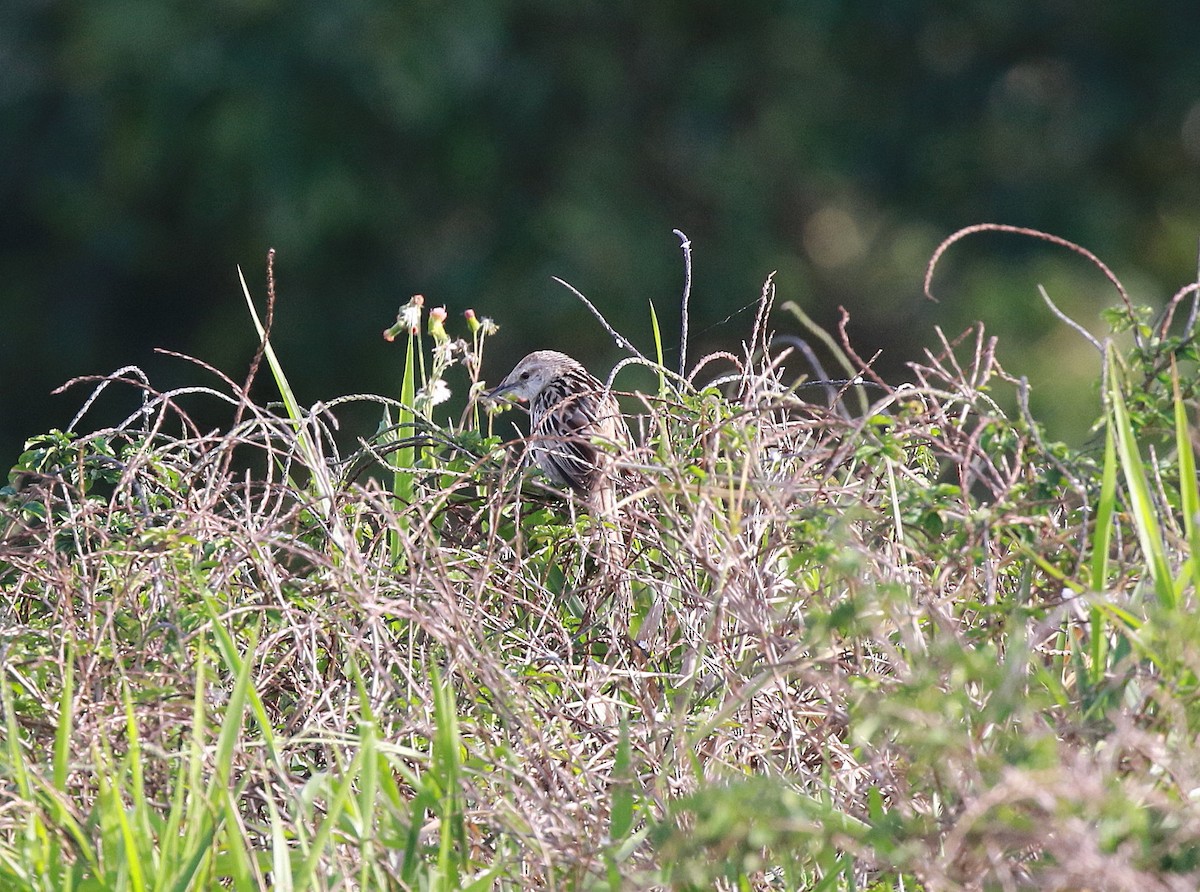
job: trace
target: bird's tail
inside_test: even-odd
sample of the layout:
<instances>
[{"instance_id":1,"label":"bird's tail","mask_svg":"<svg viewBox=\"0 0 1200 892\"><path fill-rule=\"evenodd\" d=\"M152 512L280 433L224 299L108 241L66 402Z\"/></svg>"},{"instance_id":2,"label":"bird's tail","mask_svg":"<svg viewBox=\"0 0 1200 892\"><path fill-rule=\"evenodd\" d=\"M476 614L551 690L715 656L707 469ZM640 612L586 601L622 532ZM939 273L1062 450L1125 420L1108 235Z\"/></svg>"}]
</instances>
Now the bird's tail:
<instances>
[{"instance_id":1,"label":"bird's tail","mask_svg":"<svg viewBox=\"0 0 1200 892\"><path fill-rule=\"evenodd\" d=\"M611 621L614 630L628 634L632 609L632 588L628 564L628 546L626 540L626 531L629 525L622 516L618 503L617 482L610 469L605 469L606 473L600 477L590 496L590 512L596 522L598 547L596 556L605 581L604 587L612 598Z\"/></svg>"}]
</instances>

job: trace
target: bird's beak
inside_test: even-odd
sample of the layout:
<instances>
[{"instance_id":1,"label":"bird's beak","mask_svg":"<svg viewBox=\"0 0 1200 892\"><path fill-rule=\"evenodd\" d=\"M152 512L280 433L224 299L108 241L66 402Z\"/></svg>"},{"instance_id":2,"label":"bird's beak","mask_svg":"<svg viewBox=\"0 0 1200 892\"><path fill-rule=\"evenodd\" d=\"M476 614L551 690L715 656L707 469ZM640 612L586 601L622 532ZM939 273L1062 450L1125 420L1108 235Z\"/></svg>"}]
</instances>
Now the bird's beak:
<instances>
[{"instance_id":1,"label":"bird's beak","mask_svg":"<svg viewBox=\"0 0 1200 892\"><path fill-rule=\"evenodd\" d=\"M491 402L497 402L501 399L516 386L507 380L502 382L494 388L488 391L483 394L484 399Z\"/></svg>"}]
</instances>

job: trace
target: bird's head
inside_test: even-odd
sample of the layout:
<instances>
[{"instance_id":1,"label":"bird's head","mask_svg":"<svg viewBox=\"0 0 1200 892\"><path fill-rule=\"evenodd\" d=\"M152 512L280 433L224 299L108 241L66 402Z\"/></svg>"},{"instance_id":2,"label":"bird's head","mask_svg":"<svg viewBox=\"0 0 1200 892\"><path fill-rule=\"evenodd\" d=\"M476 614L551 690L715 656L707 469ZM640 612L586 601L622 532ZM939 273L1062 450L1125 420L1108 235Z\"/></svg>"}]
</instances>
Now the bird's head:
<instances>
[{"instance_id":1,"label":"bird's head","mask_svg":"<svg viewBox=\"0 0 1200 892\"><path fill-rule=\"evenodd\" d=\"M544 350L530 353L520 361L500 384L485 394L486 399L495 400L506 398L525 400L532 400L541 392L546 385L560 375L578 366L575 360L557 351Z\"/></svg>"}]
</instances>

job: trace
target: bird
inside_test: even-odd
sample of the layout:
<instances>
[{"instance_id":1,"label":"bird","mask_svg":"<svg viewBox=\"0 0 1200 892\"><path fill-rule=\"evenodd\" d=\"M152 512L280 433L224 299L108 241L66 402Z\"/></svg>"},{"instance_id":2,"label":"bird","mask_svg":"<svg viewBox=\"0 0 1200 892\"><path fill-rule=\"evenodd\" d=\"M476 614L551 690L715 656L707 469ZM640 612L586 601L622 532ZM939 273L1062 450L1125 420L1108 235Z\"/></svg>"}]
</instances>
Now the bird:
<instances>
[{"instance_id":1,"label":"bird","mask_svg":"<svg viewBox=\"0 0 1200 892\"><path fill-rule=\"evenodd\" d=\"M614 394L573 357L554 350L539 350L525 356L498 385L483 395L491 402L506 397L529 401L531 428L527 455L548 478L585 499L590 511L600 522L601 562L610 580L614 597L612 612L618 626L628 629L633 597L629 574L623 570L628 553L621 529L629 524L622 518L617 506L617 476L613 469L617 456L632 449L633 439ZM657 633L665 603L662 597L656 597L639 629L635 642L640 646Z\"/></svg>"},{"instance_id":2,"label":"bird","mask_svg":"<svg viewBox=\"0 0 1200 892\"><path fill-rule=\"evenodd\" d=\"M505 397L528 401L531 420L528 454L536 466L556 484L567 487L608 514L614 501L615 482L612 478L612 466L615 454L630 449L632 438L614 394L580 363L566 354L551 350L539 350L526 355L497 386L484 395L490 402Z\"/></svg>"}]
</instances>

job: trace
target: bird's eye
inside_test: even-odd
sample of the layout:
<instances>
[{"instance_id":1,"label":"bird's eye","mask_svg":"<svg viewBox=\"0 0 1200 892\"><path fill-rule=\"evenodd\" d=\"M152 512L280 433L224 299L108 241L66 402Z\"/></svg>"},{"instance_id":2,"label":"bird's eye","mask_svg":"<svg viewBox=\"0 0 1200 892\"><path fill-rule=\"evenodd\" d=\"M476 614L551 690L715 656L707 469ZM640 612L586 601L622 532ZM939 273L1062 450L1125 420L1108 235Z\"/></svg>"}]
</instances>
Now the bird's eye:
<instances>
[{"instance_id":1,"label":"bird's eye","mask_svg":"<svg viewBox=\"0 0 1200 892\"><path fill-rule=\"evenodd\" d=\"M530 376L531 373L528 371L526 371L520 376L521 380L528 380Z\"/></svg>"}]
</instances>

